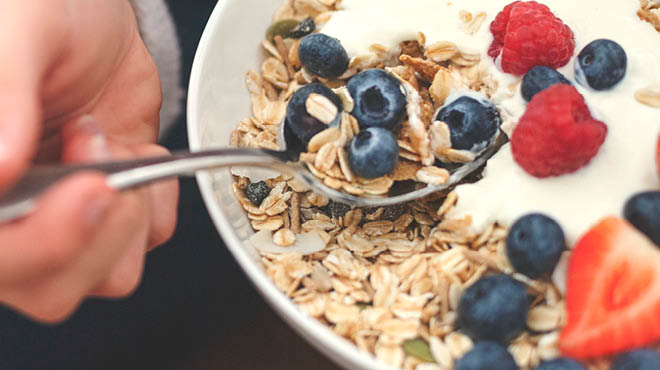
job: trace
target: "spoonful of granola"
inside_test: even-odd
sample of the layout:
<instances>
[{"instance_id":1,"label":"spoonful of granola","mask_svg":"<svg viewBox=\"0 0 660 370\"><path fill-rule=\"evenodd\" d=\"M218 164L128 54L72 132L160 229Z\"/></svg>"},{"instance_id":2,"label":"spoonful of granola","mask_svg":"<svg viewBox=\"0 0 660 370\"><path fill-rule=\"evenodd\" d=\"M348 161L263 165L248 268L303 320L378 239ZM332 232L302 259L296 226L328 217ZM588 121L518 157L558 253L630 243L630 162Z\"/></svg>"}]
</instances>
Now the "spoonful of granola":
<instances>
[{"instance_id":1,"label":"spoonful of granola","mask_svg":"<svg viewBox=\"0 0 660 370\"><path fill-rule=\"evenodd\" d=\"M196 152L186 152L176 153L171 156L122 161L66 166L38 166L31 169L18 184L0 199L0 222L7 222L24 216L36 209L40 195L56 182L72 174L83 171L99 171L108 175L108 184L119 190L128 189L160 180L180 176L193 176L197 171L236 166L249 166L271 169L289 174L316 192L333 200L347 205L376 207L402 203L423 197L434 192L451 188L482 167L506 140L505 135L497 134L493 143L471 162L449 169L436 168L416 171L415 176L422 179L428 179L428 185L397 194L392 186L396 181L389 177L367 179L348 172L352 182L336 179L324 173L334 168L326 163L328 159L344 161L336 155L346 155L343 147L328 147L328 143L335 144L342 139L342 134L351 124L351 130L355 129L354 121L345 115L339 127L333 126L312 137L304 153L300 152L301 142L293 137L286 122L282 124L279 135L281 150L242 148L227 148ZM368 130L352 138L348 151L354 146L358 148L358 155L369 155L359 152L374 145L371 141L376 140L376 146L383 145L381 133ZM362 163L373 159L358 158L356 163ZM382 166L377 159L371 166L376 167ZM345 171L352 165L343 164Z\"/></svg>"}]
</instances>

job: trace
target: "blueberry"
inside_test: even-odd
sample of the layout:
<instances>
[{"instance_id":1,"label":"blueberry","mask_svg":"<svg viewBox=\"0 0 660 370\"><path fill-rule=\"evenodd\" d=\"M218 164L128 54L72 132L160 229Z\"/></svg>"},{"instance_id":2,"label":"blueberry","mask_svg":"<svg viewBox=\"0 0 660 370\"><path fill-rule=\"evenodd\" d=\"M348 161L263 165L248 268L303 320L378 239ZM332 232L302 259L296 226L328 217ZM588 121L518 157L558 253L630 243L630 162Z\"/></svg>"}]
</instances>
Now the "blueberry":
<instances>
[{"instance_id":1,"label":"blueberry","mask_svg":"<svg viewBox=\"0 0 660 370\"><path fill-rule=\"evenodd\" d=\"M323 95L333 102L337 107L340 113L342 109L342 104L340 98L330 89L324 85L319 83L312 83L303 86L294 93L289 102L287 108L286 119L292 132L307 145L311 138L319 132L327 128L329 126L311 116L307 111L306 104L308 96L313 93ZM335 125L339 123L340 115L338 112L336 119L329 125Z\"/></svg>"},{"instance_id":2,"label":"blueberry","mask_svg":"<svg viewBox=\"0 0 660 370\"><path fill-rule=\"evenodd\" d=\"M643 350L638 350L621 355L616 358L612 364L611 370L660 370L660 353L647 349Z\"/></svg>"},{"instance_id":3,"label":"blueberry","mask_svg":"<svg viewBox=\"0 0 660 370\"><path fill-rule=\"evenodd\" d=\"M517 370L518 366L512 356L505 347L497 343L486 341L478 342L477 344L456 363L455 370Z\"/></svg>"},{"instance_id":4,"label":"blueberry","mask_svg":"<svg viewBox=\"0 0 660 370\"><path fill-rule=\"evenodd\" d=\"M611 88L623 79L626 73L627 65L627 56L625 50L617 43L611 40L603 39L598 39L590 43L582 49L575 61L575 72L576 80L584 86L589 86L596 90L605 90Z\"/></svg>"},{"instance_id":5,"label":"blueberry","mask_svg":"<svg viewBox=\"0 0 660 370\"><path fill-rule=\"evenodd\" d=\"M660 192L654 191L637 194L630 199L625 203L624 211L624 217L639 230L650 238L655 244L660 246Z\"/></svg>"},{"instance_id":6,"label":"blueberry","mask_svg":"<svg viewBox=\"0 0 660 370\"><path fill-rule=\"evenodd\" d=\"M581 364L571 359L565 358L560 358L550 361L544 362L534 370L586 370L586 368Z\"/></svg>"},{"instance_id":7,"label":"blueberry","mask_svg":"<svg viewBox=\"0 0 660 370\"><path fill-rule=\"evenodd\" d=\"M379 127L389 129L395 128L402 120L406 111L406 97L402 91L400 82L394 77L382 70L378 69L368 69L352 77L347 84L347 88L355 103L352 113L358 121L361 128L374 127Z\"/></svg>"},{"instance_id":8,"label":"blueberry","mask_svg":"<svg viewBox=\"0 0 660 370\"><path fill-rule=\"evenodd\" d=\"M338 77L344 73L348 67L349 58L346 51L338 40L321 33L316 33L305 36L301 39L298 51L299 58L303 66L312 73L321 77L328 78L334 78Z\"/></svg>"},{"instance_id":9,"label":"blueberry","mask_svg":"<svg viewBox=\"0 0 660 370\"><path fill-rule=\"evenodd\" d=\"M289 122L286 118L282 124L284 125L283 130L283 138L286 145L286 151L290 156L290 160L294 161L298 161L300 153L305 152L307 148L306 144L295 135L292 130Z\"/></svg>"},{"instance_id":10,"label":"blueberry","mask_svg":"<svg viewBox=\"0 0 660 370\"><path fill-rule=\"evenodd\" d=\"M506 275L496 275L482 278L466 290L460 300L458 311L458 325L460 329L475 340L488 340L503 343L510 341L519 335L525 329L529 306L527 293L523 284Z\"/></svg>"},{"instance_id":11,"label":"blueberry","mask_svg":"<svg viewBox=\"0 0 660 370\"><path fill-rule=\"evenodd\" d=\"M555 84L561 83L571 85L570 81L565 78L561 73L551 68L544 66L536 66L528 71L523 78L521 88L522 95L525 100L529 102L538 93Z\"/></svg>"},{"instance_id":12,"label":"blueberry","mask_svg":"<svg viewBox=\"0 0 660 370\"><path fill-rule=\"evenodd\" d=\"M435 120L445 122L449 127L452 146L454 149L467 150L478 153L487 147L489 143L495 136L501 124L501 119L499 113L491 103L486 100L480 100L467 96L462 96L442 108L436 115Z\"/></svg>"},{"instance_id":13,"label":"blueberry","mask_svg":"<svg viewBox=\"0 0 660 370\"><path fill-rule=\"evenodd\" d=\"M562 253L566 248L564 232L557 222L543 214L529 214L516 221L510 229L506 242L506 249L508 258L514 268L521 273L535 279L552 272L556 266Z\"/></svg>"},{"instance_id":14,"label":"blueberry","mask_svg":"<svg viewBox=\"0 0 660 370\"><path fill-rule=\"evenodd\" d=\"M392 132L382 128L373 127L361 131L358 135L353 138L349 144L348 155L349 166L356 175L365 178L370 179L384 176L392 172L396 164L399 154L399 150L397 142Z\"/></svg>"},{"instance_id":15,"label":"blueberry","mask_svg":"<svg viewBox=\"0 0 660 370\"><path fill-rule=\"evenodd\" d=\"M245 192L249 200L256 206L260 206L264 199L269 196L271 190L264 181L254 183L250 183L247 187Z\"/></svg>"},{"instance_id":16,"label":"blueberry","mask_svg":"<svg viewBox=\"0 0 660 370\"><path fill-rule=\"evenodd\" d=\"M301 38L311 33L315 30L316 26L313 18L310 17L305 19L301 22L294 28L288 33L288 36L292 38Z\"/></svg>"}]
</instances>

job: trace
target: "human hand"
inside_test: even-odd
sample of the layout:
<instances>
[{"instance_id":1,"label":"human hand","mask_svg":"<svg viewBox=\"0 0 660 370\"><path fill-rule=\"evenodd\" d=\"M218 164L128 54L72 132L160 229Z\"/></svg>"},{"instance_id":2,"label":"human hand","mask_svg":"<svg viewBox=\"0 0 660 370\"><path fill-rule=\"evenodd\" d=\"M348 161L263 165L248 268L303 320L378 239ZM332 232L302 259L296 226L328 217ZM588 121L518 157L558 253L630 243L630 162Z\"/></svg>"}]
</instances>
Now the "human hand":
<instances>
[{"instance_id":1,"label":"human hand","mask_svg":"<svg viewBox=\"0 0 660 370\"><path fill-rule=\"evenodd\" d=\"M0 79L0 193L15 183L35 159L40 162L82 162L167 154L166 150L154 144L158 133L158 114L161 102L160 83L156 68L139 35L132 9L126 0L22 0L0 0L0 57L3 61ZM0 301L38 320L49 322L60 321L69 315L86 296L121 297L133 291L140 280L145 252L165 241L172 235L176 220L177 182L171 181L120 194L106 186L104 176L90 173L69 178L58 184L39 201L39 210L24 219L0 226Z\"/></svg>"}]
</instances>

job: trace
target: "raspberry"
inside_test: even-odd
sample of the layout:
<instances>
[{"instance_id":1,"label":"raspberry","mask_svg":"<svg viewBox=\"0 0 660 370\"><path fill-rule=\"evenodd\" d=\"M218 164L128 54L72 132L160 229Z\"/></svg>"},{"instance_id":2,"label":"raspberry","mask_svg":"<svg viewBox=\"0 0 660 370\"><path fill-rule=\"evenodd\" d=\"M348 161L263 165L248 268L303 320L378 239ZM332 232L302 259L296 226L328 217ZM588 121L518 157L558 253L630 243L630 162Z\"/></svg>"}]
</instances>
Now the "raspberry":
<instances>
[{"instance_id":1,"label":"raspberry","mask_svg":"<svg viewBox=\"0 0 660 370\"><path fill-rule=\"evenodd\" d=\"M489 27L494 39L488 51L489 56L496 60L500 57L500 64L503 72L522 75L534 66L546 66L556 69L567 64L573 54L575 47L574 35L570 28L554 15L548 7L533 1L525 2L517 1L506 6L496 17Z\"/></svg>"},{"instance_id":2,"label":"raspberry","mask_svg":"<svg viewBox=\"0 0 660 370\"><path fill-rule=\"evenodd\" d=\"M572 85L557 84L537 94L528 105L526 111L520 120L511 137L511 147L514 159L525 171L536 177L543 178L571 173L586 165L597 153L607 134L607 126L602 122L595 120L592 116L581 94Z\"/></svg>"}]
</instances>

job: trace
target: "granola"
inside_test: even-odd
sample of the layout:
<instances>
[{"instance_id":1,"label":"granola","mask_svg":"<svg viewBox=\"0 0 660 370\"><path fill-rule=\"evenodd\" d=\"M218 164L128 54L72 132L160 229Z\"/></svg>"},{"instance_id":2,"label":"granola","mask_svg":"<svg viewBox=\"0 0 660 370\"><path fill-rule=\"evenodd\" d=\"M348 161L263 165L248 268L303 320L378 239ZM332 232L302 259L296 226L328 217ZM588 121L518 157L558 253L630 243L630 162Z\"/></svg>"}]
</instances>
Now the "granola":
<instances>
[{"instance_id":1,"label":"granola","mask_svg":"<svg viewBox=\"0 0 660 370\"><path fill-rule=\"evenodd\" d=\"M237 176L233 191L258 233L252 239L267 273L276 285L296 303L301 311L321 322L382 362L397 368L423 370L450 369L475 343L456 328L457 310L462 293L484 275L506 273L524 283L532 300L525 332L511 342L508 349L521 369L533 369L541 362L559 357L559 332L566 322L564 294L566 277L559 270L565 268L570 252L565 252L552 278L531 279L516 273L506 257L505 242L508 229L494 222L479 233L473 232L471 217L449 217L459 198L455 192L433 194L419 201L398 206L369 209L346 209L312 192L303 184L284 175L267 181L272 193L257 207L243 193L250 179ZM299 40L277 36L261 44L270 56L264 60L259 74L253 71L247 72L246 81L253 105L253 116L241 122L232 135L231 145L276 149L278 128L285 114L286 102L300 86L319 81L331 87L341 100L343 111L339 112L330 100L320 94L311 94L306 102L307 112L328 126L339 113L340 121L313 136L299 159L328 186L355 195L385 195L397 184L410 183L414 186L441 185L448 181L450 170L437 166L436 157L447 163L463 163L475 160L474 152L452 149L447 123L432 120L434 111L443 105L453 89L464 87L491 97L498 88L497 82L489 77L478 54L462 51L454 42L446 41L426 45L426 36L421 32L416 39L403 42L395 53L379 43L372 45L369 53L352 58L345 73L338 78L330 80L311 75L301 65L297 52ZM354 174L347 162L346 144L361 131L353 114L354 102L346 87L348 78L368 68L385 69L399 80L407 93L407 117L396 137L401 155L393 172L382 179L364 179ZM286 0L273 20L313 18L318 25L325 24L340 3L333 0ZM639 17L651 23L660 31L660 3L653 0L641 0ZM465 32L472 35L485 25L486 13L459 13ZM634 97L641 103L653 107L660 106L657 85L639 89ZM588 365L588 369L606 369L610 359L593 359Z\"/></svg>"}]
</instances>

